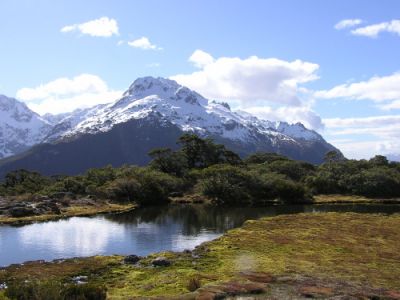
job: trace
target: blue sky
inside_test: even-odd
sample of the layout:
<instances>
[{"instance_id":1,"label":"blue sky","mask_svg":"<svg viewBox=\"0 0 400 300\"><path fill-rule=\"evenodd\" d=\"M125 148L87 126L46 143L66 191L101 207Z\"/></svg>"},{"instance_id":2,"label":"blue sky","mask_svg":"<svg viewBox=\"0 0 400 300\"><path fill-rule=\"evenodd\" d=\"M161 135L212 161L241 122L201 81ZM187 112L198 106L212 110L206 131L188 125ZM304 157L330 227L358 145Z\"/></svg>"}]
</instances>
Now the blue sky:
<instances>
[{"instance_id":1,"label":"blue sky","mask_svg":"<svg viewBox=\"0 0 400 300\"><path fill-rule=\"evenodd\" d=\"M147 75L171 77L209 97L229 102L235 108L252 112L263 118L295 122L299 121L317 130L329 141L340 148L348 157L365 158L375 154L400 154L400 1L319 1L315 0L293 1L226 1L164 1L160 0L126 1L0 0L0 93L22 100L39 113L57 113L113 100L138 77ZM343 20L349 20L341 25L336 25Z\"/></svg>"}]
</instances>

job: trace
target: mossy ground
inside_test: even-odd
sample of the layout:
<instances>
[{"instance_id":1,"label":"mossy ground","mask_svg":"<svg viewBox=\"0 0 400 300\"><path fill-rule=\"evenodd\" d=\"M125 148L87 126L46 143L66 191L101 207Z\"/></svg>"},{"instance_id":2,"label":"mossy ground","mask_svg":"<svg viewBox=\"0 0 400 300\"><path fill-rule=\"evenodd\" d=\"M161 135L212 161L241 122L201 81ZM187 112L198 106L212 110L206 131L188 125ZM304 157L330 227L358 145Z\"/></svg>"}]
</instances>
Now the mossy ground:
<instances>
[{"instance_id":1,"label":"mossy ground","mask_svg":"<svg viewBox=\"0 0 400 300\"><path fill-rule=\"evenodd\" d=\"M253 221L248 221L240 228L232 230L215 240L201 245L191 252L175 253L168 252L151 255L143 259L136 265L123 264L121 256L95 257L50 263L33 263L20 266L12 266L0 271L0 283L14 280L31 279L52 279L67 281L74 275L88 275L90 281L107 284L109 299L126 299L137 296L177 296L189 293L188 283L191 278L198 278L202 286L214 286L229 282L246 282L249 278L242 274L268 274L274 277L313 278L315 282L322 281L351 283L361 287L400 290L400 214L389 215L344 213L306 213L308 214L285 215ZM171 260L172 266L152 268L151 259L162 255ZM319 289L313 286L304 286L300 288L309 291ZM319 287L320 293L333 288Z\"/></svg>"},{"instance_id":2,"label":"mossy ground","mask_svg":"<svg viewBox=\"0 0 400 300\"><path fill-rule=\"evenodd\" d=\"M125 204L111 203L106 201L97 202L95 205L72 205L68 207L62 208L61 214L45 214L33 216L21 217L12 217L0 215L0 224L11 224L9 225L18 224L27 224L35 222L41 222L76 216L87 216L99 214L104 213L114 213L127 211L132 209L136 206L132 204Z\"/></svg>"},{"instance_id":3,"label":"mossy ground","mask_svg":"<svg viewBox=\"0 0 400 300\"><path fill-rule=\"evenodd\" d=\"M344 203L365 204L400 204L400 198L381 199L379 198L370 198L361 196L353 195L352 195L351 195L329 194L331 195L315 195L313 199L315 204L325 204L336 203L341 204L339 203L346 204Z\"/></svg>"}]
</instances>

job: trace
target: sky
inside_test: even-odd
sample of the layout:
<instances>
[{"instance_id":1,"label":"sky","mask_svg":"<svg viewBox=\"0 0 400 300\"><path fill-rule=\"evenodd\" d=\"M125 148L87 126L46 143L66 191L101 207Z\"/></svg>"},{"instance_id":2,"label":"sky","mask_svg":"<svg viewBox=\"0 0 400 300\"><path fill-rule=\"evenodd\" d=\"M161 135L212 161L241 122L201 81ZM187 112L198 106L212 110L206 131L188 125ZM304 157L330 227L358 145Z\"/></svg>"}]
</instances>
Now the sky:
<instances>
[{"instance_id":1,"label":"sky","mask_svg":"<svg viewBox=\"0 0 400 300\"><path fill-rule=\"evenodd\" d=\"M286 121L291 123L300 122L323 135L326 140L336 146L349 158L368 158L376 154L400 156L400 0L337 0L333 1L307 0L201 0L110 0L56 0L0 0L0 93L24 102L39 114L51 113L55 114L116 100L136 78L144 76L167 77L191 88L208 98L228 102L232 108L248 111L264 119Z\"/></svg>"}]
</instances>

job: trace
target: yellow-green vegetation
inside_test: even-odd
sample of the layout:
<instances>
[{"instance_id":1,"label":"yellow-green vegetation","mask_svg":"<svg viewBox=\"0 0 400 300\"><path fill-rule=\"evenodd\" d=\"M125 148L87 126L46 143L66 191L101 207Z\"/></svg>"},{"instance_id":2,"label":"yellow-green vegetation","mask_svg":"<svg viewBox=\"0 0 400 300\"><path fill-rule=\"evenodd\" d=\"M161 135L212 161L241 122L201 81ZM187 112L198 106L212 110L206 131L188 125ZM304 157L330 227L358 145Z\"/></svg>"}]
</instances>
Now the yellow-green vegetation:
<instances>
[{"instance_id":1,"label":"yellow-green vegetation","mask_svg":"<svg viewBox=\"0 0 400 300\"><path fill-rule=\"evenodd\" d=\"M313 198L315 204L320 204L339 203L337 204L343 203L347 203L368 204L378 203L380 204L389 203L400 204L400 198L378 199L380 198L370 198L361 196L353 195L328 194L330 195L315 195Z\"/></svg>"},{"instance_id":2,"label":"yellow-green vegetation","mask_svg":"<svg viewBox=\"0 0 400 300\"><path fill-rule=\"evenodd\" d=\"M89 282L106 284L109 299L124 299L135 296L173 296L186 294L200 285L204 287L230 282L244 282L243 274L251 272L257 274L268 274L275 277L289 276L293 277L301 276L318 280L326 280L350 283L371 288L400 289L400 215L359 214L351 213L316 213L308 214L285 215L253 221L248 221L240 228L232 230L215 240L203 244L192 252L174 253L169 252L156 254L143 258L136 266L122 263L123 257L117 256L75 259L51 263L33 263L20 266L13 266L0 271L0 282L29 279L56 279L67 283L75 275L89 275ZM162 255L171 261L171 267L151 267L151 260ZM318 288L306 286L302 290L314 290Z\"/></svg>"},{"instance_id":3,"label":"yellow-green vegetation","mask_svg":"<svg viewBox=\"0 0 400 300\"><path fill-rule=\"evenodd\" d=\"M61 209L61 214L45 214L32 216L20 217L12 217L4 215L0 215L0 224L23 224L35 222L40 222L47 221L76 216L88 216L105 213L115 213L128 211L134 208L136 206L131 203L127 204L121 203L111 203L107 201L98 201L92 205L72 205Z\"/></svg>"}]
</instances>

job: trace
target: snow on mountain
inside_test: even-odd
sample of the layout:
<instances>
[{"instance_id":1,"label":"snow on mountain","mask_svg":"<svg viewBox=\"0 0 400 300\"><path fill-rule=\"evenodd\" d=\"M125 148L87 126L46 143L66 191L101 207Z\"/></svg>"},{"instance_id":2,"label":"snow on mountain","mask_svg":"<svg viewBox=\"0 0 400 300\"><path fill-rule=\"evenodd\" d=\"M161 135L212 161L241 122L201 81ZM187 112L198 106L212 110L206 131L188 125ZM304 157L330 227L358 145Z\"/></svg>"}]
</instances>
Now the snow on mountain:
<instances>
[{"instance_id":1,"label":"snow on mountain","mask_svg":"<svg viewBox=\"0 0 400 300\"><path fill-rule=\"evenodd\" d=\"M315 132L307 129L300 123L292 125L284 122L273 122L259 119L245 112L233 112L226 103L220 103L213 101L209 101L197 93L171 80L162 78L144 77L136 80L123 95L123 97L111 104L101 105L88 109L76 111L67 116L55 126L56 130L51 132L48 140L71 137L87 133L93 134L108 131L116 125L134 119L142 119L154 113L158 114L160 118L176 125L185 132L194 132L202 136L217 136L232 140L246 143L255 139L257 134L267 135L273 143L279 140L291 141L295 143L299 140L322 140L321 136Z\"/></svg>"},{"instance_id":2,"label":"snow on mountain","mask_svg":"<svg viewBox=\"0 0 400 300\"><path fill-rule=\"evenodd\" d=\"M52 126L51 127L50 123L28 108L24 103L20 102L15 99L0 95L0 158L7 157L21 152L38 143L40 143L50 130Z\"/></svg>"},{"instance_id":3,"label":"snow on mountain","mask_svg":"<svg viewBox=\"0 0 400 300\"><path fill-rule=\"evenodd\" d=\"M307 129L300 123L290 124L283 122L274 122L260 119L244 111L232 111L228 104L208 100L199 94L183 86L172 80L162 78L145 77L136 79L121 98L112 103L99 105L89 108L76 110L70 113L55 115L47 114L42 117L30 110L25 104L4 96L0 96L0 158L17 154L40 142L52 143L60 141L69 141L86 134L93 134L109 132L117 125L135 120L155 120L166 128L172 124L184 132L192 132L204 137L212 137L228 143L233 147L238 147L242 150L241 154L247 154L253 151L275 151L296 157L303 158L308 153L307 159L315 156L314 152L319 153L331 148L318 133Z\"/></svg>"}]
</instances>

